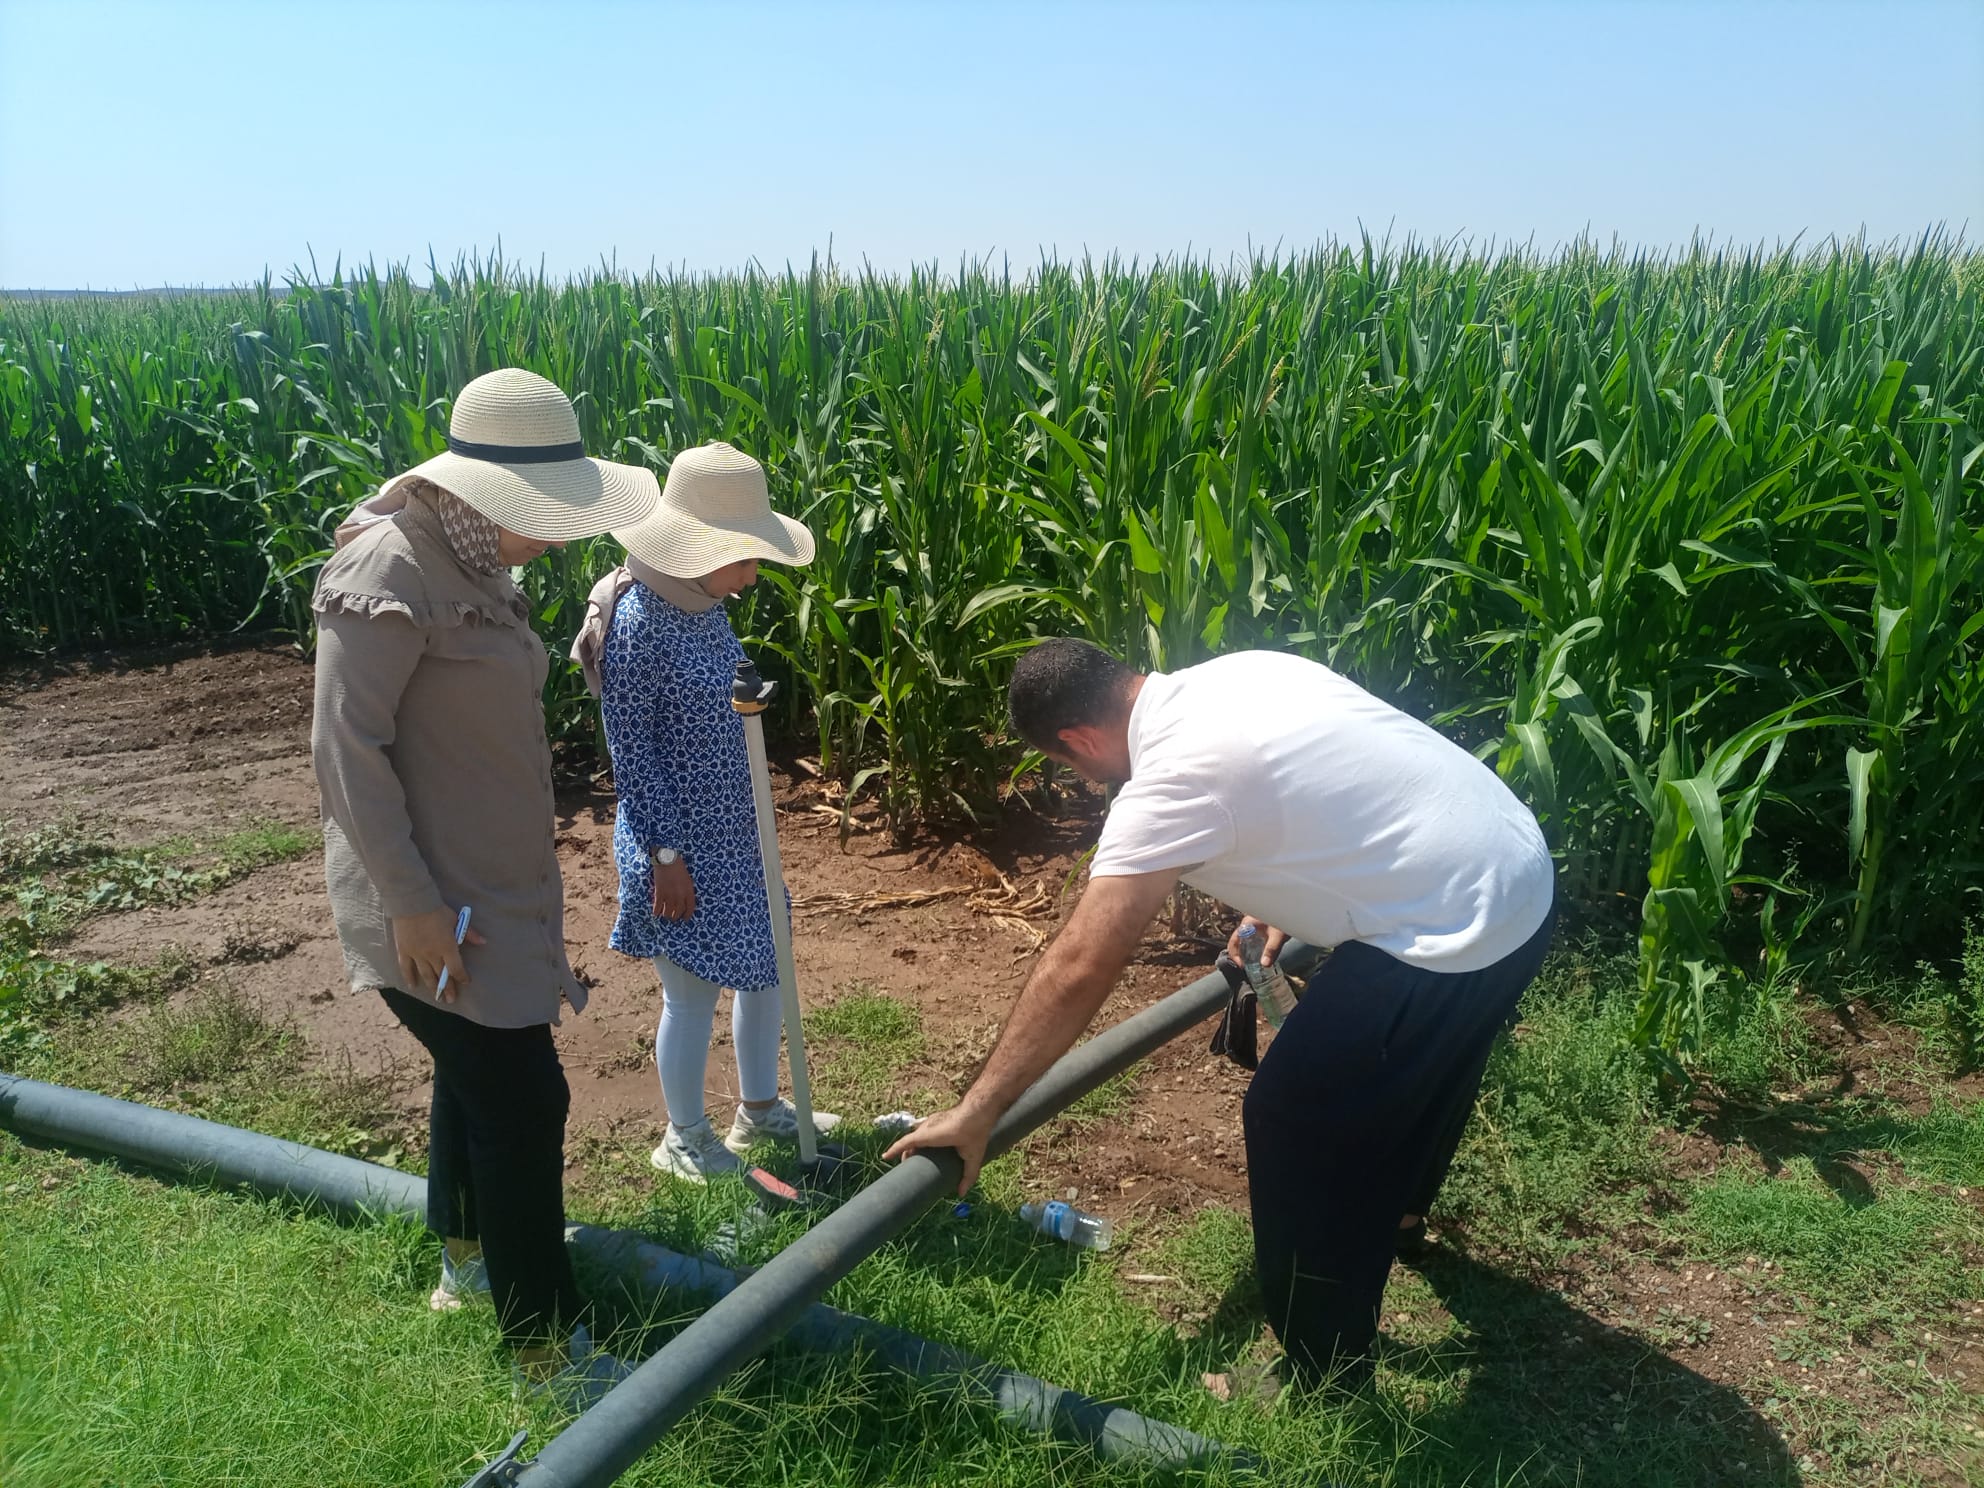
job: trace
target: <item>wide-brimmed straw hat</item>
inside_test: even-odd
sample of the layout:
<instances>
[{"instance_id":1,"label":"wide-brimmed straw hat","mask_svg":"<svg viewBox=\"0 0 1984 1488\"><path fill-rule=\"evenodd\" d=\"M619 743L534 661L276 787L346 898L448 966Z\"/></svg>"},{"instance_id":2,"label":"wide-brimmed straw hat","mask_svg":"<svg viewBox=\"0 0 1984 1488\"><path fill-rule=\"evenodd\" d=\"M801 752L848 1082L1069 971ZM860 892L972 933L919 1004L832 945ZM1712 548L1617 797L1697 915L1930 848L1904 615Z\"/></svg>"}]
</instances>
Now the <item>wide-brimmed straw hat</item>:
<instances>
[{"instance_id":1,"label":"wide-brimmed straw hat","mask_svg":"<svg viewBox=\"0 0 1984 1488\"><path fill-rule=\"evenodd\" d=\"M803 564L811 560L815 548L813 536L801 522L776 513L771 507L764 470L758 461L725 443L717 442L685 450L671 464L659 501L645 518L632 525L613 528L613 535L634 557L673 578L701 578L733 562L752 558L784 564Z\"/></svg>"},{"instance_id":2,"label":"wide-brimmed straw hat","mask_svg":"<svg viewBox=\"0 0 1984 1488\"><path fill-rule=\"evenodd\" d=\"M659 496L657 477L648 469L586 457L572 401L555 384L527 370L506 367L468 382L456 399L450 422L447 451L394 477L380 492L382 498L416 477L439 485L512 533L542 541L564 541L590 537L639 520L652 510Z\"/></svg>"}]
</instances>

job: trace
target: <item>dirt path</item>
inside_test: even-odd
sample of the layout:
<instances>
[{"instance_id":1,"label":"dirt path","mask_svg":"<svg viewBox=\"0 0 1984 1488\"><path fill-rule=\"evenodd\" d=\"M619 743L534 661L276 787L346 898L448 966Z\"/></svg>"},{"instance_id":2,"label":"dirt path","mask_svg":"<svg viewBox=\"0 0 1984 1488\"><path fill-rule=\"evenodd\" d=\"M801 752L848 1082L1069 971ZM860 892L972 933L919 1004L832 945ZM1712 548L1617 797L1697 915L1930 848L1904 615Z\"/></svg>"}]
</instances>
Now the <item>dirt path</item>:
<instances>
[{"instance_id":1,"label":"dirt path","mask_svg":"<svg viewBox=\"0 0 1984 1488\"><path fill-rule=\"evenodd\" d=\"M308 755L311 666L290 648L240 647L165 654L19 679L0 689L0 821L18 830L71 819L134 845L176 834L216 835L260 819L314 825L318 811ZM877 831L856 832L844 853L807 775L782 769L778 784L786 874L796 896L834 899L961 891L931 904L801 915L795 946L801 985L810 1007L860 987L907 1001L918 1009L927 1044L923 1067L907 1072L905 1097L921 1092L926 1106L967 1080L1024 980L1036 941L1065 913L1070 867L1094 837L1093 802L1054 822L1024 814L970 845L932 840L897 850ZM299 1025L320 1058L391 1076L395 1098L409 1114L426 1101L422 1053L377 1000L347 990L315 858L268 868L200 900L90 921L66 951L81 958L141 962L178 947L210 978L226 977ZM1181 1039L1146 1063L1123 1113L1049 1140L1041 1156L1058 1191L1076 1187L1084 1205L1113 1214L1192 1211L1208 1201L1245 1202L1238 1105L1245 1076L1205 1056L1206 1032ZM566 883L568 952L594 993L586 1013L567 1017L557 1036L573 1087L573 1126L630 1145L658 1141L661 1117L651 1046L661 995L650 967L607 948L616 902L611 795L583 785L560 793L557 840ZM1155 932L1105 1015L1121 1019L1204 972L1211 952ZM1050 906L1016 925L970 907L962 890L981 889L1002 901L1001 875L1020 900L1043 894ZM710 1066L710 1109L736 1099L726 1015L721 1009Z\"/></svg>"}]
</instances>

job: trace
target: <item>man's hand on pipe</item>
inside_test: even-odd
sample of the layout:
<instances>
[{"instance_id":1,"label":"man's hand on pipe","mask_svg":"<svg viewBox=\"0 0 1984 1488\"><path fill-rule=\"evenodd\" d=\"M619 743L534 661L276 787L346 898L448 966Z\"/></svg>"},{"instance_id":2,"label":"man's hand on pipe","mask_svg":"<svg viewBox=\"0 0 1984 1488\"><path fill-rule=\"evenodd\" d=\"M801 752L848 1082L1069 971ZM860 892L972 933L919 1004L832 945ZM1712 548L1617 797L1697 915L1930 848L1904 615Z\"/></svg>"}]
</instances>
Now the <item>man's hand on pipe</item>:
<instances>
[{"instance_id":1,"label":"man's hand on pipe","mask_svg":"<svg viewBox=\"0 0 1984 1488\"><path fill-rule=\"evenodd\" d=\"M1050 943L1020 996L985 1066L960 1105L924 1122L896 1142L884 1156L897 1158L919 1149L954 1147L964 1161L962 1195L976 1178L997 1121L1031 1084L1074 1045L1102 1006L1151 919L1178 879L1175 870L1093 878L1062 932Z\"/></svg>"},{"instance_id":2,"label":"man's hand on pipe","mask_svg":"<svg viewBox=\"0 0 1984 1488\"><path fill-rule=\"evenodd\" d=\"M884 1154L885 1160L903 1158L920 1149L954 1148L964 1164L958 1190L960 1197L967 1193L976 1180L985 1160L987 1146L1000 1113L975 1106L967 1102L924 1120L894 1143Z\"/></svg>"}]
</instances>

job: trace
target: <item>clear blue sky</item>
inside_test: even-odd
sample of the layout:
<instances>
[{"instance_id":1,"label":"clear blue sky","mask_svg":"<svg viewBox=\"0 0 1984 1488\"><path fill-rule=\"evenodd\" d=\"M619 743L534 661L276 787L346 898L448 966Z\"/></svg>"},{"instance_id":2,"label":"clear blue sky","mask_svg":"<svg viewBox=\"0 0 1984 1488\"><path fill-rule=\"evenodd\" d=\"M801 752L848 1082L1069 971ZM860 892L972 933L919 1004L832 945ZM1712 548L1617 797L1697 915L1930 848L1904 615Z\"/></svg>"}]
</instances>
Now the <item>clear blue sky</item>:
<instances>
[{"instance_id":1,"label":"clear blue sky","mask_svg":"<svg viewBox=\"0 0 1984 1488\"><path fill-rule=\"evenodd\" d=\"M424 261L491 247L563 275L616 254L622 267L784 265L832 242L837 259L892 268L968 255L1102 252L1227 254L1358 231L1560 242L1583 231L1657 247L1703 233L1748 243L1866 231L1883 239L1942 222L1984 238L1984 0L1575 0L1139 3L611 3L607 0L194 3L0 0L0 285L19 288L235 283L307 260Z\"/></svg>"}]
</instances>

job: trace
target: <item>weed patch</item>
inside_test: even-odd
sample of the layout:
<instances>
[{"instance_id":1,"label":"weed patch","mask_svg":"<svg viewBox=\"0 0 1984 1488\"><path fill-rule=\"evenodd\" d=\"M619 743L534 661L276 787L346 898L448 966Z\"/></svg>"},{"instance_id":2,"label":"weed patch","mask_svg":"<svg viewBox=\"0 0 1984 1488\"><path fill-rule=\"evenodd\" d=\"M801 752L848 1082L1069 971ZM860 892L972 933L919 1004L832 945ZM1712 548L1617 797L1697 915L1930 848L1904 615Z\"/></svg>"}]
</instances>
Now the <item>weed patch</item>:
<instances>
[{"instance_id":1,"label":"weed patch","mask_svg":"<svg viewBox=\"0 0 1984 1488\"><path fill-rule=\"evenodd\" d=\"M1436 1209L1440 1219L1459 1220L1480 1240L1529 1264L1543 1264L1580 1243L1580 1237L1613 1227L1632 1216L1661 1167L1648 1138L1658 1108L1653 1078L1625 1039L1633 1013L1630 961L1585 952L1555 957L1523 1001L1518 1027L1499 1042L1488 1065L1479 1102Z\"/></svg>"},{"instance_id":2,"label":"weed patch","mask_svg":"<svg viewBox=\"0 0 1984 1488\"><path fill-rule=\"evenodd\" d=\"M859 983L849 986L835 1002L807 1015L807 1040L823 1049L823 1057L812 1061L816 1106L851 1112L882 1112L906 1097L901 1080L902 1072L922 1056L925 1040L917 1007Z\"/></svg>"},{"instance_id":3,"label":"weed patch","mask_svg":"<svg viewBox=\"0 0 1984 1488\"><path fill-rule=\"evenodd\" d=\"M1984 1229L1968 1206L1955 1199L1896 1184L1876 1192L1827 1182L1809 1157L1789 1159L1777 1175L1724 1173L1693 1187L1687 1207L1673 1220L1676 1228L1713 1256L1759 1255L1778 1263L1792 1280L1821 1296L1871 1295L1896 1303L1911 1299L1955 1305L1977 1279L1965 1252L1984 1239Z\"/></svg>"},{"instance_id":4,"label":"weed patch","mask_svg":"<svg viewBox=\"0 0 1984 1488\"><path fill-rule=\"evenodd\" d=\"M23 834L0 833L0 1059L16 1063L47 1048L50 1021L87 1014L122 1001L159 996L185 986L193 970L181 956L168 955L142 968L74 961L54 950L92 915L189 900L270 864L301 856L321 845L321 833L264 822L217 839L176 838L138 850L117 850L103 837L66 823Z\"/></svg>"}]
</instances>

